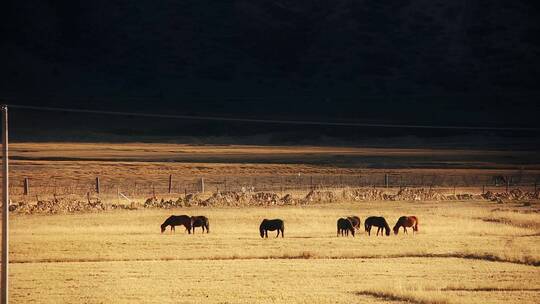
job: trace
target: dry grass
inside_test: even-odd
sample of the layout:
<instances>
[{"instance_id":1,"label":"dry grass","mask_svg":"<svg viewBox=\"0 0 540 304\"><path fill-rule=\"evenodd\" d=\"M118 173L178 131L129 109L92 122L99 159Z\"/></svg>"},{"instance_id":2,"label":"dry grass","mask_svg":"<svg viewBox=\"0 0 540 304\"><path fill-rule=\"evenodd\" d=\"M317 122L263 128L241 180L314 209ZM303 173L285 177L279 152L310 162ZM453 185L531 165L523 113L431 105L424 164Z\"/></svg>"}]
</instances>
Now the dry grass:
<instances>
[{"instance_id":1,"label":"dry grass","mask_svg":"<svg viewBox=\"0 0 540 304\"><path fill-rule=\"evenodd\" d=\"M15 303L270 303L486 303L536 303L540 292L540 215L537 202L496 204L491 202L394 202L386 201L279 207L155 209L129 211L118 210L101 213L57 215L14 215L11 220L11 300ZM539 154L523 151L499 151L293 147L227 146L194 146L167 144L91 144L17 143L12 145L12 182L21 186L23 177L30 177L32 196L24 199L33 200L36 193L42 196L51 195L55 185L67 185L85 193L91 191L94 176L101 176L103 191L111 193L139 188L132 199L146 199L152 182L162 191L166 187L168 174L173 174L180 193L183 185L200 176L217 181L229 177L274 183L276 176L371 175L385 173L432 175L462 175L471 180L482 174L502 175L514 174L519 166L524 174L539 174ZM368 236L361 232L354 238L336 238L335 222L338 217L352 214L360 216L384 215L392 226L400 215L417 215L420 219L420 233L385 237ZM176 234L159 234L159 224L172 213L209 216L212 233L189 235L178 228ZM282 217L286 222L285 238L259 239L258 226L261 218ZM389 170L376 168L382 162L393 168ZM46 183L41 190L35 186ZM301 191L292 195L304 196Z\"/></svg>"},{"instance_id":2,"label":"dry grass","mask_svg":"<svg viewBox=\"0 0 540 304\"><path fill-rule=\"evenodd\" d=\"M534 226L518 226L500 222L487 222L481 219L495 212L500 216L511 217L512 211L492 211L497 204L482 202L372 202L298 207L252 208L234 208L116 211L99 214L82 214L43 216L16 215L12 219L10 258L12 263L11 298L16 302L76 302L99 303L103 302L194 303L203 301L207 303L380 303L390 301L417 303L534 303L539 295L540 285L538 263L540 259L538 229ZM392 226L399 215L414 214L420 217L420 233L385 237L367 236L362 232L355 238L335 237L335 221L339 216L357 214L363 219L368 215L384 215ZM211 219L211 233L190 235L177 228L177 234L159 234L159 224L171 213L205 214ZM286 221L285 238L261 240L258 234L259 220L264 218L281 217ZM540 223L540 214L533 213L520 216L521 220ZM527 282L526 287L515 282Z\"/></svg>"},{"instance_id":3,"label":"dry grass","mask_svg":"<svg viewBox=\"0 0 540 304\"><path fill-rule=\"evenodd\" d=\"M535 151L491 151L444 149L351 148L329 147L209 146L199 146L176 144L163 144L127 143L123 144L101 143L12 143L11 148L12 185L17 186L13 194L22 192L22 179L29 176L32 194L48 195L55 191L61 194L64 190L84 194L93 189L93 178L101 176L103 191L116 194L117 189L127 194L152 194L150 184L154 185L159 193L164 193L167 189L169 173L174 175L173 192L183 193L185 188L193 188L192 183L199 177L206 177L209 190L214 191L218 187L223 190L223 179L229 178L229 186L239 187L244 184L273 185L279 184L291 187L300 184L309 185L309 176L315 176L316 182L329 183L316 178L341 175L345 178L363 176L357 184L371 185L375 183L382 185L384 173L399 174L412 178L404 182L429 184L435 176L439 177L437 182L457 176L463 179L456 181L464 185L474 184L476 192L481 189L477 179L492 175L521 175L532 176L540 174L540 159ZM397 178L390 183L398 183Z\"/></svg>"}]
</instances>

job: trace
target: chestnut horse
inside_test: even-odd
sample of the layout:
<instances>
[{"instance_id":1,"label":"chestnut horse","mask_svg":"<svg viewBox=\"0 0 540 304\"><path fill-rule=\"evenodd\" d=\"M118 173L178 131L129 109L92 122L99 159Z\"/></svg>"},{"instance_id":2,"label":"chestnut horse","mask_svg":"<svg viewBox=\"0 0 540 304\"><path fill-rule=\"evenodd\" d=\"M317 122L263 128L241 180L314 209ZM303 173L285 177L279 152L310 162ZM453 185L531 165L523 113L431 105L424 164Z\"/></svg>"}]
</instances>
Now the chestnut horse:
<instances>
[{"instance_id":1,"label":"chestnut horse","mask_svg":"<svg viewBox=\"0 0 540 304\"><path fill-rule=\"evenodd\" d=\"M338 237L341 233L341 236L348 236L349 232L351 232L351 233L354 238L355 234L355 229L353 225L353 224L349 218L339 218L337 222L337 235Z\"/></svg>"},{"instance_id":2,"label":"chestnut horse","mask_svg":"<svg viewBox=\"0 0 540 304\"><path fill-rule=\"evenodd\" d=\"M408 233L406 227L412 227L413 229L413 233L418 232L418 218L415 216L403 216L398 219L398 220L393 228L394 234L397 235L400 227L403 227L404 231L404 233Z\"/></svg>"},{"instance_id":3,"label":"chestnut horse","mask_svg":"<svg viewBox=\"0 0 540 304\"><path fill-rule=\"evenodd\" d=\"M280 219L271 219L273 220L264 219L261 223L259 229L261 238L265 238L264 237L268 238L268 231L273 231L277 230L278 231L276 237L278 237L281 231L282 239L284 236L284 221Z\"/></svg>"},{"instance_id":4,"label":"chestnut horse","mask_svg":"<svg viewBox=\"0 0 540 304\"><path fill-rule=\"evenodd\" d=\"M193 233L195 233L195 228L198 227L202 227L203 234L206 229L207 234L208 232L209 234L209 221L207 217L203 216L192 216L191 219L191 226L193 230Z\"/></svg>"},{"instance_id":5,"label":"chestnut horse","mask_svg":"<svg viewBox=\"0 0 540 304\"><path fill-rule=\"evenodd\" d=\"M360 227L361 222L359 217L357 216L350 216L346 218L350 220L352 224L355 229L359 229Z\"/></svg>"},{"instance_id":6,"label":"chestnut horse","mask_svg":"<svg viewBox=\"0 0 540 304\"><path fill-rule=\"evenodd\" d=\"M175 226L177 226L184 225L186 229L187 229L189 234L191 234L191 218L187 215L171 215L170 217L165 220L161 226L161 233L162 233L166 230L167 226L171 226L171 232L175 232Z\"/></svg>"},{"instance_id":7,"label":"chestnut horse","mask_svg":"<svg viewBox=\"0 0 540 304\"><path fill-rule=\"evenodd\" d=\"M378 227L377 234L378 236L380 231L382 237L382 231L384 228L386 236L390 236L390 228L387 222L384 217L379 217L371 216L373 217L368 217L365 221L365 231L369 233L367 234L370 235L371 227L374 226Z\"/></svg>"}]
</instances>

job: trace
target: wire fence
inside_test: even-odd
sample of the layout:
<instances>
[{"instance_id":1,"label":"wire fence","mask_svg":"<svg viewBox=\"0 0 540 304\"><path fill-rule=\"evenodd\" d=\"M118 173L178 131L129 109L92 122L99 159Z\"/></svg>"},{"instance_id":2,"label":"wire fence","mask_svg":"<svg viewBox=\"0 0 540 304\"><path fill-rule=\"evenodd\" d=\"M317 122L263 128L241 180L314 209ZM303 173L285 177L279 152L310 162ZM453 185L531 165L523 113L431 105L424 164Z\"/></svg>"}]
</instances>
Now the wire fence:
<instances>
[{"instance_id":1,"label":"wire fence","mask_svg":"<svg viewBox=\"0 0 540 304\"><path fill-rule=\"evenodd\" d=\"M508 192L516 188L528 191L537 191L540 184L540 175L522 174L508 176L494 175L437 175L415 174L366 174L362 175L308 175L253 176L203 177L194 178L176 177L172 175L166 175L151 182L134 179L124 180L117 180L106 177L91 177L84 179L71 180L56 178L42 180L29 177L10 181L10 194L15 197L32 197L65 196L70 195L83 196L122 197L127 199L131 198L187 195L191 193L226 191L245 191L286 193L292 191L308 191L316 189L367 188L387 189L391 191L402 188L423 188L448 193L484 193L488 191L497 192Z\"/></svg>"}]
</instances>

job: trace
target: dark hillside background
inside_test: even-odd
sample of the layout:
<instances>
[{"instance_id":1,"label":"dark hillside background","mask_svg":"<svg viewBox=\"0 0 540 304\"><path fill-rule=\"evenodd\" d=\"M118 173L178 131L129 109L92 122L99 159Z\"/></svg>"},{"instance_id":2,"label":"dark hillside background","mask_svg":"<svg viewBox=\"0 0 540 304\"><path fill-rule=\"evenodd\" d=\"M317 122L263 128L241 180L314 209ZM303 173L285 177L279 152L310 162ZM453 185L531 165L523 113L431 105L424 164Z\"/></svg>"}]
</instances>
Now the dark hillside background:
<instances>
[{"instance_id":1,"label":"dark hillside background","mask_svg":"<svg viewBox=\"0 0 540 304\"><path fill-rule=\"evenodd\" d=\"M471 1L467 0L369 1L352 0L270 1L120 1L6 1L1 8L0 75L0 96L5 103L140 112L279 119L456 125L540 127L540 1ZM14 139L70 139L93 140L106 138L169 137L233 137L270 135L273 142L318 141L320 137L353 140L410 136L425 138L472 136L514 138L519 137L538 138L538 133L441 131L434 130L303 127L159 120L41 112L13 109Z\"/></svg>"}]
</instances>

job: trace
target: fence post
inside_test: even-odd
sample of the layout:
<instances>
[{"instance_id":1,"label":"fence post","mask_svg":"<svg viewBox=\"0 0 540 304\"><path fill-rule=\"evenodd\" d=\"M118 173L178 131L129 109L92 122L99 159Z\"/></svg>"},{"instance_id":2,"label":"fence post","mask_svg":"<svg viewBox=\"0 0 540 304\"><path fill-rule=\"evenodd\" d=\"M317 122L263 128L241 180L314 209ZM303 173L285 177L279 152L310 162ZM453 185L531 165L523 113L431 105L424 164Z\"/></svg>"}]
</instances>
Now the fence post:
<instances>
[{"instance_id":1,"label":"fence post","mask_svg":"<svg viewBox=\"0 0 540 304\"><path fill-rule=\"evenodd\" d=\"M24 195L29 195L29 180L28 178L24 178Z\"/></svg>"},{"instance_id":2,"label":"fence post","mask_svg":"<svg viewBox=\"0 0 540 304\"><path fill-rule=\"evenodd\" d=\"M96 193L98 193L99 195L100 191L100 181L99 177L96 177L95 180L95 187Z\"/></svg>"},{"instance_id":3,"label":"fence post","mask_svg":"<svg viewBox=\"0 0 540 304\"><path fill-rule=\"evenodd\" d=\"M313 190L313 176L310 176L310 189Z\"/></svg>"},{"instance_id":4,"label":"fence post","mask_svg":"<svg viewBox=\"0 0 540 304\"><path fill-rule=\"evenodd\" d=\"M508 193L509 192L510 180L511 179L507 178L506 183L506 193Z\"/></svg>"},{"instance_id":5,"label":"fence post","mask_svg":"<svg viewBox=\"0 0 540 304\"><path fill-rule=\"evenodd\" d=\"M168 193L171 194L172 190L172 174L169 175L168 186Z\"/></svg>"},{"instance_id":6,"label":"fence post","mask_svg":"<svg viewBox=\"0 0 540 304\"><path fill-rule=\"evenodd\" d=\"M482 188L482 194L485 194L485 185L483 185Z\"/></svg>"},{"instance_id":7,"label":"fence post","mask_svg":"<svg viewBox=\"0 0 540 304\"><path fill-rule=\"evenodd\" d=\"M200 179L200 192L203 193L204 193L205 188L204 179L202 176Z\"/></svg>"},{"instance_id":8,"label":"fence post","mask_svg":"<svg viewBox=\"0 0 540 304\"><path fill-rule=\"evenodd\" d=\"M224 190L226 193L227 189L227 179L225 176L224 183Z\"/></svg>"}]
</instances>

